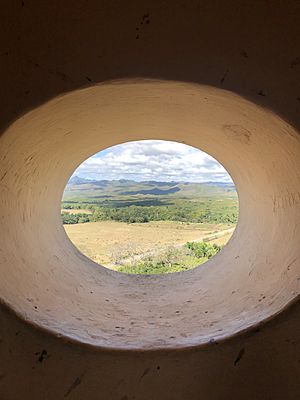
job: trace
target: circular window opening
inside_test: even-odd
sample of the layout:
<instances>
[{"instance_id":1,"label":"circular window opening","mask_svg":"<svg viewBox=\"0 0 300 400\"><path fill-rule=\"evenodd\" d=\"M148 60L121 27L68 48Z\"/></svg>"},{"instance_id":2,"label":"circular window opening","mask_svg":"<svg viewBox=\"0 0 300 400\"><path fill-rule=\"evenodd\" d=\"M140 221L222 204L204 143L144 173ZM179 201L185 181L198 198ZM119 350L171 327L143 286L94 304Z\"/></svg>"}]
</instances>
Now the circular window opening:
<instances>
[{"instance_id":1,"label":"circular window opening","mask_svg":"<svg viewBox=\"0 0 300 400\"><path fill-rule=\"evenodd\" d=\"M223 166L211 156L198 149L181 143L161 140L141 140L117 145L103 150L84 161L75 171L65 187L61 204L61 217L68 237L81 252L97 263L119 272L134 274L160 274L184 271L194 268L204 263L217 254L228 242L235 228L238 217L238 198L235 186L230 176Z\"/></svg>"}]
</instances>

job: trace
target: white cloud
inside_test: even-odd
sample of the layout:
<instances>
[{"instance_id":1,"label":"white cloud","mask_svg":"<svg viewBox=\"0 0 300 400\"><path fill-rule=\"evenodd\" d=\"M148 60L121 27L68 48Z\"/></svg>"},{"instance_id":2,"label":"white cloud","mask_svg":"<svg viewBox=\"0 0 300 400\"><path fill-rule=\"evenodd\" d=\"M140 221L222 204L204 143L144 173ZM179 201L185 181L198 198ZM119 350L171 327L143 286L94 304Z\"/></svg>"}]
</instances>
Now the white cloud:
<instances>
[{"instance_id":1,"label":"white cloud","mask_svg":"<svg viewBox=\"0 0 300 400\"><path fill-rule=\"evenodd\" d=\"M209 155L197 149L187 145L174 142L154 140L143 140L145 141L130 142L114 146L96 154L82 163L73 174L81 177L93 179L106 179L111 180L116 179L132 179L138 181L148 180L169 181L173 180L194 182L217 181L230 182L231 178L222 165Z\"/></svg>"}]
</instances>

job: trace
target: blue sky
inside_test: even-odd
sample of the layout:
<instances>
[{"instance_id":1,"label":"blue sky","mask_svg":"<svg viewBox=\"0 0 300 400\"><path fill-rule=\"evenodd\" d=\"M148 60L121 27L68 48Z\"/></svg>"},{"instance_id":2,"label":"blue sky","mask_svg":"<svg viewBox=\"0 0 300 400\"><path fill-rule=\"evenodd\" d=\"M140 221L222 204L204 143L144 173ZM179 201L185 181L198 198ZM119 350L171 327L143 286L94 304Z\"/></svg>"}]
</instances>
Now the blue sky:
<instances>
[{"instance_id":1,"label":"blue sky","mask_svg":"<svg viewBox=\"0 0 300 400\"><path fill-rule=\"evenodd\" d=\"M142 140L144 141L129 142L111 147L94 155L82 163L73 174L82 178L115 180L122 179L129 179L137 181L151 180L162 181L173 181L202 182L209 181L230 182L232 181L229 175L222 165L209 155L193 147L181 143L158 140Z\"/></svg>"}]
</instances>

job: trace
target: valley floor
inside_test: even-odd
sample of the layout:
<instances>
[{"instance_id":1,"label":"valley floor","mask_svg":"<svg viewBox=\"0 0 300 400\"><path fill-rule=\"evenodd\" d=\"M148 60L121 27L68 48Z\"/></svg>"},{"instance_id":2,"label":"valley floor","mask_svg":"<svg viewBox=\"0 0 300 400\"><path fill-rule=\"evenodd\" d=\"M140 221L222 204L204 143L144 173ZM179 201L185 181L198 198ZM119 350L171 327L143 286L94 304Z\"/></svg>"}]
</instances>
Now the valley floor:
<instances>
[{"instance_id":1,"label":"valley floor","mask_svg":"<svg viewBox=\"0 0 300 400\"><path fill-rule=\"evenodd\" d=\"M234 224L216 224L186 223L174 221L152 221L148 223L138 223L130 224L121 222L109 221L103 221L99 222L91 222L82 224L64 225L67 234L71 240L80 250L84 254L94 261L107 267L112 268L122 260L133 260L151 253L163 251L170 246L180 247L189 241L200 241L207 240L211 244L215 243L222 246L227 243L231 236L234 229Z\"/></svg>"}]
</instances>

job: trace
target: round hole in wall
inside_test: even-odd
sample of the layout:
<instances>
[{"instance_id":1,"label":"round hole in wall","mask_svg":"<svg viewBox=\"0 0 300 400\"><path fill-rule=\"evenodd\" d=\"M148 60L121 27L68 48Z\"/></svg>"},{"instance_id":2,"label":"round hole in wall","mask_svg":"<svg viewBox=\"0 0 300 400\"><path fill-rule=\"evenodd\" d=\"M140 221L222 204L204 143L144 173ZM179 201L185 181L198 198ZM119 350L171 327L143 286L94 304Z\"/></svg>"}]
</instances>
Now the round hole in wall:
<instances>
[{"instance_id":1,"label":"round hole in wall","mask_svg":"<svg viewBox=\"0 0 300 400\"><path fill-rule=\"evenodd\" d=\"M134 349L155 350L207 345L241 334L274 317L298 298L299 292L299 173L300 168L299 137L295 129L277 115L231 92L207 86L182 82L143 80L125 80L117 82L109 82L69 93L54 99L26 114L11 124L1 137L0 155L1 167L1 224L5 235L1 236L0 300L26 321L57 336L98 348L130 350ZM60 210L62 194L68 178L81 163L95 152L123 142L143 139L158 139L183 141L210 154L222 163L234 180L239 194L239 222L232 238L220 255L198 268L182 273L159 275L128 275L102 268L78 251L68 238L61 223Z\"/></svg>"},{"instance_id":2,"label":"round hole in wall","mask_svg":"<svg viewBox=\"0 0 300 400\"><path fill-rule=\"evenodd\" d=\"M67 235L80 251L94 261L115 271L133 274L160 274L187 271L212 259L226 245L233 233L238 219L238 198L234 183L226 170L217 160L200 150L182 143L162 140L141 140L116 145L97 153L83 162L75 171L65 187L62 203L62 219Z\"/></svg>"}]
</instances>

